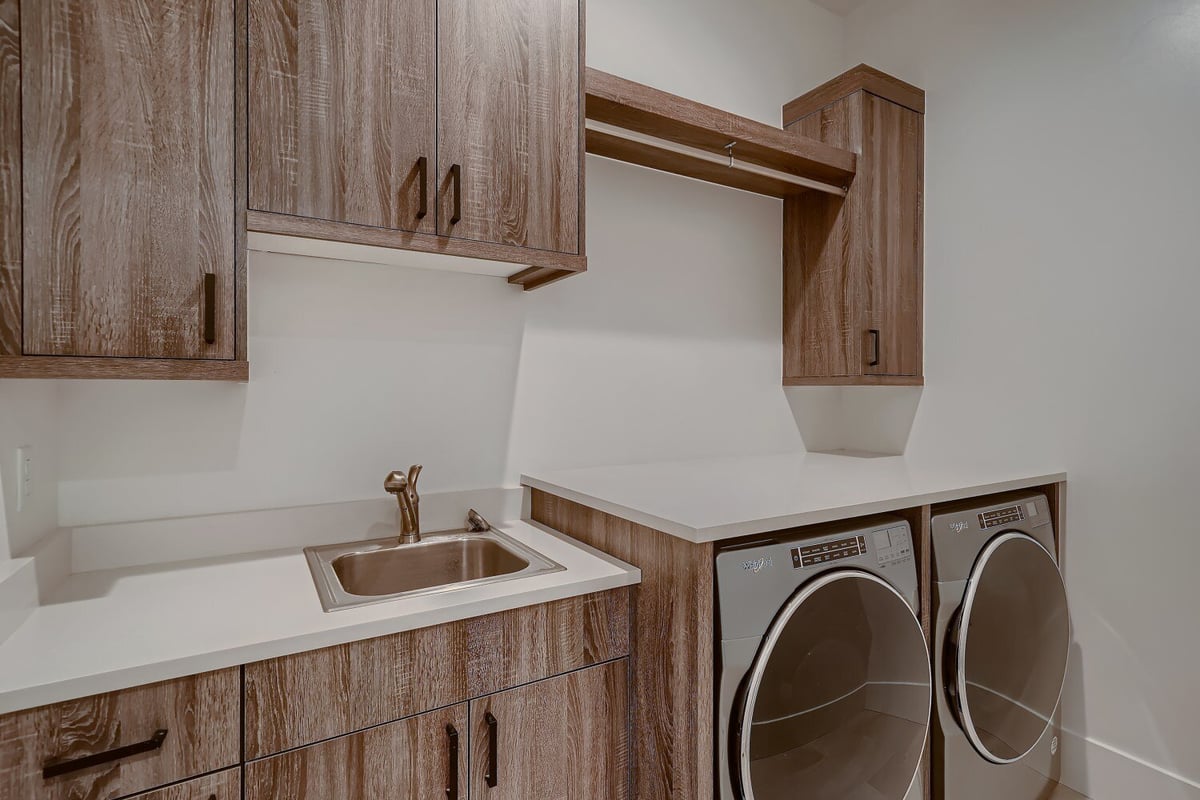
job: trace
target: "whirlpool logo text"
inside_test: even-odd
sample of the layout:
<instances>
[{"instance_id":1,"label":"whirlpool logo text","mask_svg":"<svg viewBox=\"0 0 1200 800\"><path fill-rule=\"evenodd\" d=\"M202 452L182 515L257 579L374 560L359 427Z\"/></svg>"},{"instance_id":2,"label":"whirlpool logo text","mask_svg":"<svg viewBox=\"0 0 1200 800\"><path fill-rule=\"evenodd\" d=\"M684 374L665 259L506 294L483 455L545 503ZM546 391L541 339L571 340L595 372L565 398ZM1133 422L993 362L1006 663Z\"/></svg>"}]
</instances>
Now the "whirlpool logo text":
<instances>
[{"instance_id":1,"label":"whirlpool logo text","mask_svg":"<svg viewBox=\"0 0 1200 800\"><path fill-rule=\"evenodd\" d=\"M761 557L757 559L743 561L741 566L745 570L751 571L756 574L765 568L773 566L773 558L769 557Z\"/></svg>"}]
</instances>

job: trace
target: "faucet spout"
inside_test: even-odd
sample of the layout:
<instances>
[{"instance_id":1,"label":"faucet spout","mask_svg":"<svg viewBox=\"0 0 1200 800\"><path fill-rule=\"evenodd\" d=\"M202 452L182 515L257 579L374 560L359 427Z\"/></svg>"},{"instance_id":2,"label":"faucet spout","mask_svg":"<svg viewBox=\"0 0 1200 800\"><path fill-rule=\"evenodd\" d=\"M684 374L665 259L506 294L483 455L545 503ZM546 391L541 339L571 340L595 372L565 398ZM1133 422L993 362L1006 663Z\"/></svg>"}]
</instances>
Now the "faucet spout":
<instances>
[{"instance_id":1,"label":"faucet spout","mask_svg":"<svg viewBox=\"0 0 1200 800\"><path fill-rule=\"evenodd\" d=\"M384 486L386 492L394 495L398 500L400 524L398 532L400 544L412 544L421 541L420 528L419 505L420 498L416 490L416 483L422 469L422 465L412 465L407 475L401 471L391 471L385 479Z\"/></svg>"}]
</instances>

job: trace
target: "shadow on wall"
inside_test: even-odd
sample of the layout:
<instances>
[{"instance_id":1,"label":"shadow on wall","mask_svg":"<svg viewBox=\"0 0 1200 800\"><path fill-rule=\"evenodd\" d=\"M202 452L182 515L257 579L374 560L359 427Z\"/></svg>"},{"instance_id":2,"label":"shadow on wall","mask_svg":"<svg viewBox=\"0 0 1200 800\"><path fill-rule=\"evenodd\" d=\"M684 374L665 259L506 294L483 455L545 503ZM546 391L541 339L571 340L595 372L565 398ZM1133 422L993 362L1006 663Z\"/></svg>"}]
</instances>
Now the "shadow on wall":
<instances>
[{"instance_id":1,"label":"shadow on wall","mask_svg":"<svg viewBox=\"0 0 1200 800\"><path fill-rule=\"evenodd\" d=\"M872 455L902 455L906 450L923 392L922 387L789 387L784 390L806 449L812 452L839 452Z\"/></svg>"}]
</instances>

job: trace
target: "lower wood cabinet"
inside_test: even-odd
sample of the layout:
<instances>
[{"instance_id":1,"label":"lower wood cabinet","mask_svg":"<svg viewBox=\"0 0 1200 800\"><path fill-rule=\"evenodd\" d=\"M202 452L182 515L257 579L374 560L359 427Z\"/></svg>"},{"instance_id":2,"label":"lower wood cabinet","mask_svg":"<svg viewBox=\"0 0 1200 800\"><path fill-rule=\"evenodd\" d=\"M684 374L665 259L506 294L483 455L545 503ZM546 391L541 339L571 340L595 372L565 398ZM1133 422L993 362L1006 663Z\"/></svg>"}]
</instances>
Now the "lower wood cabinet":
<instances>
[{"instance_id":1,"label":"lower wood cabinet","mask_svg":"<svg viewBox=\"0 0 1200 800\"><path fill-rule=\"evenodd\" d=\"M241 769L234 768L135 796L127 800L242 800L241 781Z\"/></svg>"},{"instance_id":2,"label":"lower wood cabinet","mask_svg":"<svg viewBox=\"0 0 1200 800\"><path fill-rule=\"evenodd\" d=\"M497 800L622 800L629 797L630 785L628 746L628 681L627 658L474 700L470 705L471 757L470 797Z\"/></svg>"},{"instance_id":3,"label":"lower wood cabinet","mask_svg":"<svg viewBox=\"0 0 1200 800\"><path fill-rule=\"evenodd\" d=\"M246 767L246 800L427 800L431 798L458 800L467 796L467 704L460 704L249 763Z\"/></svg>"}]
</instances>

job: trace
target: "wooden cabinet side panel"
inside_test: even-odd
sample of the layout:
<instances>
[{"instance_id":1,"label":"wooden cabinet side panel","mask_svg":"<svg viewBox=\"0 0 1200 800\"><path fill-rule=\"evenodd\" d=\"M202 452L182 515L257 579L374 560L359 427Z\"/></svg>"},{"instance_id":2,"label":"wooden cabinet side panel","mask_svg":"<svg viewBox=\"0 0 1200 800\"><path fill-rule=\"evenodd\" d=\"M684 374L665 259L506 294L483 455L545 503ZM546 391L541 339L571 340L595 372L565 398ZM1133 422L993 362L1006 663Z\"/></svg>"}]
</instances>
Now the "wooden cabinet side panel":
<instances>
[{"instance_id":1,"label":"wooden cabinet side panel","mask_svg":"<svg viewBox=\"0 0 1200 800\"><path fill-rule=\"evenodd\" d=\"M573 800L625 800L629 797L628 718L628 662L624 659L481 698L471 703L471 796L499 800L528 800L532 798L569 798ZM490 787L484 777L491 767L489 751L491 732L486 717L489 712L496 720L496 786Z\"/></svg>"},{"instance_id":2,"label":"wooden cabinet side panel","mask_svg":"<svg viewBox=\"0 0 1200 800\"><path fill-rule=\"evenodd\" d=\"M438 195L438 225L442 235L569 253L580 253L581 161L581 0L444 0L439 4ZM449 175L453 164L461 164L461 221L451 224L455 193Z\"/></svg>"},{"instance_id":3,"label":"wooden cabinet side panel","mask_svg":"<svg viewBox=\"0 0 1200 800\"><path fill-rule=\"evenodd\" d=\"M448 797L450 747L447 726L452 726L458 733L457 797L467 798L468 760L468 710L466 704L460 704L249 763L246 767L246 800L425 800Z\"/></svg>"},{"instance_id":4,"label":"wooden cabinet side panel","mask_svg":"<svg viewBox=\"0 0 1200 800\"><path fill-rule=\"evenodd\" d=\"M681 800L711 800L713 793L714 699L714 565L712 544L694 544L536 490L532 492L532 519L640 568L643 577L635 595L635 619L631 664L633 672L634 709L632 749L636 797Z\"/></svg>"},{"instance_id":5,"label":"wooden cabinet side panel","mask_svg":"<svg viewBox=\"0 0 1200 800\"><path fill-rule=\"evenodd\" d=\"M0 114L0 355L19 355L22 351L22 203L20 15L19 0L0 0L0 106L3 110Z\"/></svg>"},{"instance_id":6,"label":"wooden cabinet side panel","mask_svg":"<svg viewBox=\"0 0 1200 800\"><path fill-rule=\"evenodd\" d=\"M865 216L860 229L866 240L863 274L866 286L865 328L880 330L879 365L866 367L867 374L916 376L922 374L923 306L923 115L870 94L863 94L864 149L859 161L861 174L870 178L871 192L861 208Z\"/></svg>"},{"instance_id":7,"label":"wooden cabinet side panel","mask_svg":"<svg viewBox=\"0 0 1200 800\"><path fill-rule=\"evenodd\" d=\"M241 781L241 768L235 768L136 796L128 800L242 800Z\"/></svg>"},{"instance_id":8,"label":"wooden cabinet side panel","mask_svg":"<svg viewBox=\"0 0 1200 800\"><path fill-rule=\"evenodd\" d=\"M250 16L250 205L253 209L390 229L435 232L432 189L435 165L436 64L435 60L436 6L435 0L358 0L332 3L321 0L252 0ZM419 219L421 180L418 158L428 158L425 183L429 213Z\"/></svg>"},{"instance_id":9,"label":"wooden cabinet side panel","mask_svg":"<svg viewBox=\"0 0 1200 800\"><path fill-rule=\"evenodd\" d=\"M240 670L234 668L9 714L0 719L0 797L27 800L76 800L81 797L105 800L138 792L237 764L240 760ZM47 762L78 758L146 740L158 729L169 730L160 750L44 781L41 770Z\"/></svg>"},{"instance_id":10,"label":"wooden cabinet side panel","mask_svg":"<svg viewBox=\"0 0 1200 800\"><path fill-rule=\"evenodd\" d=\"M245 757L256 758L401 718L419 712L628 655L629 651L629 589L618 589L284 657L245 666Z\"/></svg>"},{"instance_id":11,"label":"wooden cabinet side panel","mask_svg":"<svg viewBox=\"0 0 1200 800\"><path fill-rule=\"evenodd\" d=\"M813 192L784 200L783 293L784 378L812 378L858 376L864 373L867 334L862 324L865 285L861 264L863 246L862 207L870 195L870 175L864 173L861 165L845 199ZM792 132L844 149L860 152L863 97L860 91L788 126Z\"/></svg>"},{"instance_id":12,"label":"wooden cabinet side panel","mask_svg":"<svg viewBox=\"0 0 1200 800\"><path fill-rule=\"evenodd\" d=\"M49 0L24 4L22 20L22 112L24 163L24 353L50 355L233 359L234 355L235 237L235 4L226 0L163 0L154 3L113 0ZM216 274L216 344L203 341L204 274Z\"/></svg>"}]
</instances>

